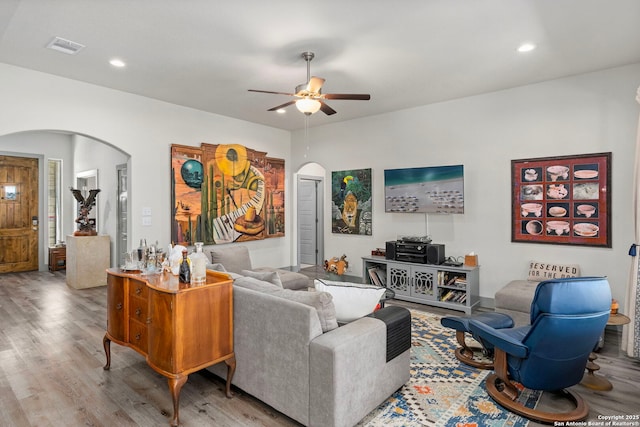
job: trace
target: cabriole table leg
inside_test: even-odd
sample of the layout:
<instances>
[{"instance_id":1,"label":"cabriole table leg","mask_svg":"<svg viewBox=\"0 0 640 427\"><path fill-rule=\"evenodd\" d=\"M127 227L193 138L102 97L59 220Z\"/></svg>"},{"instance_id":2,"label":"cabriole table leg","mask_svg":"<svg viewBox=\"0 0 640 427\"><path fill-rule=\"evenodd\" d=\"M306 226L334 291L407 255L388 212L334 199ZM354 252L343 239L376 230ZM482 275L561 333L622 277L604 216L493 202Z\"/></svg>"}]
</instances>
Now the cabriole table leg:
<instances>
[{"instance_id":1,"label":"cabriole table leg","mask_svg":"<svg viewBox=\"0 0 640 427\"><path fill-rule=\"evenodd\" d=\"M183 376L175 378L169 378L168 383L173 402L174 412L173 417L170 423L171 427L178 427L179 423L179 398L182 386L187 382L188 376Z\"/></svg>"},{"instance_id":2,"label":"cabriole table leg","mask_svg":"<svg viewBox=\"0 0 640 427\"><path fill-rule=\"evenodd\" d=\"M111 361L110 346L111 341L105 333L105 335L103 339L103 345L106 357L106 363L104 367L102 368L105 370L109 370Z\"/></svg>"}]
</instances>

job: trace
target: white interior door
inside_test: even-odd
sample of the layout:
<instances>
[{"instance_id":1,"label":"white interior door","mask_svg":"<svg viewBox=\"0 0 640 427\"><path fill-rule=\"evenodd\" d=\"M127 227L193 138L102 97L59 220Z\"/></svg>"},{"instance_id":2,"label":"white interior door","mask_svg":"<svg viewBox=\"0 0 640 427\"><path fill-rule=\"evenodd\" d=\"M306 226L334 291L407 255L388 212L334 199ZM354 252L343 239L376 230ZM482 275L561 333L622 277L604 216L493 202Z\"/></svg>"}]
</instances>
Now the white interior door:
<instances>
[{"instance_id":1,"label":"white interior door","mask_svg":"<svg viewBox=\"0 0 640 427\"><path fill-rule=\"evenodd\" d=\"M323 184L322 178L318 177L305 177L299 176L297 188L298 192L297 202L298 212L298 243L299 264L320 265L322 261L323 251L322 226L323 222L322 218Z\"/></svg>"}]
</instances>

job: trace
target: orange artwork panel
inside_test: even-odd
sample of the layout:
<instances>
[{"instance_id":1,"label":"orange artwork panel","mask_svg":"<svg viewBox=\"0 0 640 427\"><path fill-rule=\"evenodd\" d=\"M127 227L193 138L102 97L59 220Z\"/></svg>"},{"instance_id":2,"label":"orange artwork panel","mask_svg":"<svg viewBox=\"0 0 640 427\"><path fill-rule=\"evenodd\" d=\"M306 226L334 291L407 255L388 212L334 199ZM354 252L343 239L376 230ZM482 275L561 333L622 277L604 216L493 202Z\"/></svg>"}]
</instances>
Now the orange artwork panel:
<instances>
[{"instance_id":1,"label":"orange artwork panel","mask_svg":"<svg viewBox=\"0 0 640 427\"><path fill-rule=\"evenodd\" d=\"M284 160L266 157L267 153L254 150L239 144L203 144L199 147L176 145L171 146L172 206L172 242L188 246L196 242L211 244L245 241L284 236L284 191L285 173Z\"/></svg>"}]
</instances>

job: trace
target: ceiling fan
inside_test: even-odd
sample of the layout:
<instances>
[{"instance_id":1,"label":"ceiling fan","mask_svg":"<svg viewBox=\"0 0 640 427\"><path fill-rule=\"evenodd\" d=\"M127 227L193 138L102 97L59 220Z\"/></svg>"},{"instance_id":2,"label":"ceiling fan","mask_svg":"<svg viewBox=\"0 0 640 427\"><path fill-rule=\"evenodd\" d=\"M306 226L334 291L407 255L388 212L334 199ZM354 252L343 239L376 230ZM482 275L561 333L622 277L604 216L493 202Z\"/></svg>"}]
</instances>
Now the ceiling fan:
<instances>
[{"instance_id":1,"label":"ceiling fan","mask_svg":"<svg viewBox=\"0 0 640 427\"><path fill-rule=\"evenodd\" d=\"M337 112L323 101L328 99L347 100L370 100L370 94L325 94L320 91L326 79L314 76L310 76L310 63L315 55L313 52L303 52L301 55L305 60L307 64L307 83L298 85L295 89L295 93L290 93L250 89L248 91L272 94L278 94L292 96L298 98L272 108L267 111L275 111L284 108L295 103L299 111L306 115L310 115L320 110L326 114L331 115Z\"/></svg>"}]
</instances>

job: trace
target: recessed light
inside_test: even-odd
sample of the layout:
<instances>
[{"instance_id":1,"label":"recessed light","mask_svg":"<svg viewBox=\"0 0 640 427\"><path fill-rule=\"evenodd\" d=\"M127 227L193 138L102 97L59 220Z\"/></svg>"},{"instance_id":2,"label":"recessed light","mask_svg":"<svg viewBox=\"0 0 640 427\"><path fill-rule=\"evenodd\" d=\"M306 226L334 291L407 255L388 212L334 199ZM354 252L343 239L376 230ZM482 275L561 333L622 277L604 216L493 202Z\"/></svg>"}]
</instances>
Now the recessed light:
<instances>
[{"instance_id":1,"label":"recessed light","mask_svg":"<svg viewBox=\"0 0 640 427\"><path fill-rule=\"evenodd\" d=\"M536 45L532 43L522 43L517 49L518 52L522 53L529 52L535 49L536 47Z\"/></svg>"},{"instance_id":2,"label":"recessed light","mask_svg":"<svg viewBox=\"0 0 640 427\"><path fill-rule=\"evenodd\" d=\"M125 67L127 65L122 60L118 59L113 59L108 62L113 66L119 68Z\"/></svg>"},{"instance_id":3,"label":"recessed light","mask_svg":"<svg viewBox=\"0 0 640 427\"><path fill-rule=\"evenodd\" d=\"M277 113L282 114L286 113L286 110L281 108L281 109L276 110Z\"/></svg>"}]
</instances>

